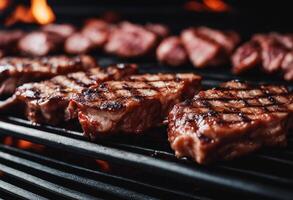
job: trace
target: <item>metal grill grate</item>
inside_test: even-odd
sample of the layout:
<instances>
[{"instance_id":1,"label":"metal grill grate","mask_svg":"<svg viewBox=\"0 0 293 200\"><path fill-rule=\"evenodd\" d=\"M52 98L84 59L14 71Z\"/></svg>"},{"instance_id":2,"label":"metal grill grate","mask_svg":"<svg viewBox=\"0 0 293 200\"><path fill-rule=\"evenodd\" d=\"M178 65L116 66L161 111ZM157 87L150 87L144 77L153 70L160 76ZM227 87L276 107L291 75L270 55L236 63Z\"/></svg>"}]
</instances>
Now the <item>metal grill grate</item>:
<instances>
[{"instance_id":1,"label":"metal grill grate","mask_svg":"<svg viewBox=\"0 0 293 200\"><path fill-rule=\"evenodd\" d=\"M184 185L191 185L196 184L205 190L212 191L225 191L220 195L231 194L243 194L243 197L262 197L278 199L288 199L292 198L293 175L292 171L293 163L292 157L293 153L293 139L289 139L289 146L284 149L270 149L229 162L221 162L211 166L200 166L187 159L176 159L167 142L165 128L152 130L149 134L139 137L128 138L121 136L93 143L84 138L80 131L70 130L63 128L41 125L33 125L29 122L17 117L8 116L1 118L0 129L1 133L70 152L101 159L131 168L138 169L150 175L151 181L155 176L166 178ZM155 185L146 181L135 178L124 178L120 176L115 176L75 165L10 147L0 145L0 171L4 172L9 178L0 181L0 191L24 198L59 197L78 199L89 199L104 196L108 199L122 198L127 199L155 199L164 197L168 199L172 198L179 199L209 199L220 198L207 192L202 192L190 187L184 190L179 186L173 189L170 184ZM213 75L214 70L196 71L204 76L204 87L212 87L223 81L235 78L225 70ZM141 72L175 71L169 68L159 67L150 64L141 66ZM36 186L38 189L33 192L22 186L27 184ZM104 59L101 63L108 64L116 61ZM180 71L189 71L192 69L184 69ZM271 82L281 82L278 80L271 80ZM257 82L250 77L251 82Z\"/></svg>"}]
</instances>

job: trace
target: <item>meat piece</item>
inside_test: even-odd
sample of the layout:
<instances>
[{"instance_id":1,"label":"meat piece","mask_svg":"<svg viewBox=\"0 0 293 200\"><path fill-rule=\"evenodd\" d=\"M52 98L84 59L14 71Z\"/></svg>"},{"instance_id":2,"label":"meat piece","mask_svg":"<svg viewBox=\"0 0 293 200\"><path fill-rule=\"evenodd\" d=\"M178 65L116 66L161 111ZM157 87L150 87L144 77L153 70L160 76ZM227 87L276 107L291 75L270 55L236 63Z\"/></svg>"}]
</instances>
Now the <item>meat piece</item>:
<instances>
[{"instance_id":1,"label":"meat piece","mask_svg":"<svg viewBox=\"0 0 293 200\"><path fill-rule=\"evenodd\" d=\"M157 36L152 32L147 30L143 27L139 25L133 24L127 22L123 22L111 32L109 39L105 46L105 51L109 53L114 54L118 56L127 58L143 56L151 52L154 48L157 42Z\"/></svg>"},{"instance_id":2,"label":"meat piece","mask_svg":"<svg viewBox=\"0 0 293 200\"><path fill-rule=\"evenodd\" d=\"M161 62L171 66L178 66L182 65L186 63L188 59L186 51L179 37L173 36L165 39L161 42L156 51L157 59Z\"/></svg>"},{"instance_id":3,"label":"meat piece","mask_svg":"<svg viewBox=\"0 0 293 200\"><path fill-rule=\"evenodd\" d=\"M18 46L21 51L22 54L33 56L44 56L56 51L60 49L63 45L64 40L63 39L59 34L50 33L38 31L36 31L27 34L19 40Z\"/></svg>"},{"instance_id":4,"label":"meat piece","mask_svg":"<svg viewBox=\"0 0 293 200\"><path fill-rule=\"evenodd\" d=\"M67 38L75 32L76 30L74 26L70 24L48 24L50 25L46 25L42 27L42 30L49 33L57 34L63 37L63 39L65 39Z\"/></svg>"},{"instance_id":5,"label":"meat piece","mask_svg":"<svg viewBox=\"0 0 293 200\"><path fill-rule=\"evenodd\" d=\"M149 23L145 25L145 28L150 31L154 33L162 39L166 37L170 34L170 30L169 29L166 25L160 24Z\"/></svg>"},{"instance_id":6,"label":"meat piece","mask_svg":"<svg viewBox=\"0 0 293 200\"><path fill-rule=\"evenodd\" d=\"M258 42L261 47L262 54L263 68L267 73L271 73L275 72L279 70L281 66L281 64L287 52L287 50L285 46L284 46L280 43L274 38L272 36L268 35L256 34L253 38L254 41Z\"/></svg>"},{"instance_id":7,"label":"meat piece","mask_svg":"<svg viewBox=\"0 0 293 200\"><path fill-rule=\"evenodd\" d=\"M170 113L168 119L169 123L168 138L172 148L178 157L188 156L192 158L199 163L203 164L222 159L231 159L254 151L262 146L282 146L286 145L286 135L292 122L293 104L293 94L288 92L286 88L282 86L265 85L255 86L251 86L245 83L241 83L237 81L231 81L224 84L219 88L199 92L193 99L176 105L174 107Z\"/></svg>"},{"instance_id":8,"label":"meat piece","mask_svg":"<svg viewBox=\"0 0 293 200\"><path fill-rule=\"evenodd\" d=\"M253 41L249 41L238 48L235 52L232 57L233 71L233 73L238 74L239 74L252 68L256 66L262 62L261 51L259 46L258 43L257 43Z\"/></svg>"},{"instance_id":9,"label":"meat piece","mask_svg":"<svg viewBox=\"0 0 293 200\"><path fill-rule=\"evenodd\" d=\"M1 84L0 91L0 95L10 95L14 93L16 87L24 83L33 81L37 81L47 79L60 74L65 74L76 71L85 70L92 67L97 66L93 57L87 56L78 56L74 57L60 56L51 56L53 57L31 58L9 57L0 59L0 80Z\"/></svg>"},{"instance_id":10,"label":"meat piece","mask_svg":"<svg viewBox=\"0 0 293 200\"><path fill-rule=\"evenodd\" d=\"M194 66L197 67L201 68L206 66L211 65L219 64L220 60L221 50L221 46L216 43L208 38L203 36L198 33L196 29L192 28L184 30L181 34L181 39L184 46L187 51L189 58Z\"/></svg>"},{"instance_id":11,"label":"meat piece","mask_svg":"<svg viewBox=\"0 0 293 200\"><path fill-rule=\"evenodd\" d=\"M92 68L85 72L77 72L66 75L57 76L49 80L38 83L28 83L23 85L18 88L14 96L12 97L17 104L24 104L27 118L31 121L37 123L58 124L66 120L73 118L75 114L69 109L68 114L64 113L72 96L81 91L93 85L95 85L108 80L118 80L122 78L135 73L138 68L134 65L126 65L120 64L116 66L111 66L105 69L99 68Z\"/></svg>"},{"instance_id":12,"label":"meat piece","mask_svg":"<svg viewBox=\"0 0 293 200\"><path fill-rule=\"evenodd\" d=\"M280 43L288 49L293 49L293 34L284 34L274 33L270 33L270 36L277 40Z\"/></svg>"},{"instance_id":13,"label":"meat piece","mask_svg":"<svg viewBox=\"0 0 293 200\"><path fill-rule=\"evenodd\" d=\"M24 34L24 32L19 30L11 30L9 31L0 31L0 50L2 53L3 56L6 52L6 54L15 53L16 53L17 49L16 47L19 40Z\"/></svg>"},{"instance_id":14,"label":"meat piece","mask_svg":"<svg viewBox=\"0 0 293 200\"><path fill-rule=\"evenodd\" d=\"M81 33L91 41L91 45L95 48L100 48L104 46L108 39L109 38L110 30L111 29L109 24L102 20L92 20L86 23L86 24L83 28L81 32Z\"/></svg>"},{"instance_id":15,"label":"meat piece","mask_svg":"<svg viewBox=\"0 0 293 200\"><path fill-rule=\"evenodd\" d=\"M91 40L87 37L80 33L75 33L66 39L64 46L65 52L69 54L82 54L87 53L93 48Z\"/></svg>"},{"instance_id":16,"label":"meat piece","mask_svg":"<svg viewBox=\"0 0 293 200\"><path fill-rule=\"evenodd\" d=\"M293 81L293 51L288 52L287 54L283 60L282 65L282 69L284 73L284 79L288 81Z\"/></svg>"},{"instance_id":17,"label":"meat piece","mask_svg":"<svg viewBox=\"0 0 293 200\"><path fill-rule=\"evenodd\" d=\"M221 31L205 27L200 27L196 29L198 33L199 33L205 36L222 46L228 55L232 53L236 46L240 41L240 37L236 32L232 31Z\"/></svg>"},{"instance_id":18,"label":"meat piece","mask_svg":"<svg viewBox=\"0 0 293 200\"><path fill-rule=\"evenodd\" d=\"M173 105L181 101L187 90L198 88L200 78L198 76L191 74L181 75L153 75L147 74L140 77L128 78L133 81L113 81L105 82L98 86L92 87L73 98L70 104L72 104L78 108L78 119L86 135L93 139L99 136L106 136L112 133L122 132L126 133L139 134L150 128L161 124L162 122ZM159 77L162 76L162 81Z\"/></svg>"}]
</instances>

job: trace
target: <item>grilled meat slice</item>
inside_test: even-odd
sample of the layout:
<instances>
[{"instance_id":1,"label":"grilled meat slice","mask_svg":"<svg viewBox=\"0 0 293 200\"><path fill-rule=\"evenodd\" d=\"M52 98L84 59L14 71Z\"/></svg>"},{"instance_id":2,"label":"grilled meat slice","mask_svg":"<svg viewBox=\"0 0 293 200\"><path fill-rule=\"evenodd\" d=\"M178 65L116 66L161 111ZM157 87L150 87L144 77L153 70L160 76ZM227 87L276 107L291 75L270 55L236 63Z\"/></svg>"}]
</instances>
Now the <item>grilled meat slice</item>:
<instances>
[{"instance_id":1,"label":"grilled meat slice","mask_svg":"<svg viewBox=\"0 0 293 200\"><path fill-rule=\"evenodd\" d=\"M114 133L120 132L136 134L141 133L150 128L161 124L162 122L173 105L183 100L184 96L199 88L200 77L193 74L164 75L160 74L155 75L145 74L147 75L133 76L128 79L128 81L113 81L105 82L98 86L92 87L84 91L80 94L73 98L70 104L77 108L79 121L86 135L93 139L99 136L105 136Z\"/></svg>"},{"instance_id":2,"label":"grilled meat slice","mask_svg":"<svg viewBox=\"0 0 293 200\"><path fill-rule=\"evenodd\" d=\"M198 33L196 29L192 28L191 29L187 29L182 32L181 35L181 39L184 46L186 50L190 60L195 67L204 67L210 65L212 65L218 63L219 57L221 53L221 48L218 44L206 37Z\"/></svg>"},{"instance_id":3,"label":"grilled meat slice","mask_svg":"<svg viewBox=\"0 0 293 200\"><path fill-rule=\"evenodd\" d=\"M109 39L105 46L105 51L118 56L127 58L143 56L151 52L154 48L157 42L157 35L152 32L147 30L143 27L139 25L128 23L130 22L123 22L118 25L118 27L114 28L111 32Z\"/></svg>"},{"instance_id":4,"label":"grilled meat slice","mask_svg":"<svg viewBox=\"0 0 293 200\"><path fill-rule=\"evenodd\" d=\"M28 83L23 85L18 88L13 98L14 98L16 102L24 104L27 118L31 121L39 123L56 124L73 117L75 113L69 113L71 116L65 116L65 110L67 107L72 96L76 93L80 92L84 89L108 80L118 80L129 75L136 73L137 69L136 65L130 65L118 64L120 65L107 67L106 69L98 68L92 68L85 72L78 72L57 76L49 80L37 83Z\"/></svg>"},{"instance_id":5,"label":"grilled meat slice","mask_svg":"<svg viewBox=\"0 0 293 200\"><path fill-rule=\"evenodd\" d=\"M239 74L252 68L256 66L261 63L262 60L260 47L257 42L252 41L250 41L244 44L236 50L232 57L233 70L232 68L233 73L238 74Z\"/></svg>"},{"instance_id":6,"label":"grilled meat slice","mask_svg":"<svg viewBox=\"0 0 293 200\"><path fill-rule=\"evenodd\" d=\"M240 37L236 32L232 31L221 31L213 29L206 27L199 27L198 29L197 27L197 32L209 38L209 39L214 41L223 47L227 54L231 54L232 53L236 46L240 41Z\"/></svg>"},{"instance_id":7,"label":"grilled meat slice","mask_svg":"<svg viewBox=\"0 0 293 200\"><path fill-rule=\"evenodd\" d=\"M280 42L270 35L268 35L258 34L254 36L252 40L258 42L261 47L263 66L263 68L266 72L271 73L278 71L280 68L283 60L287 52L287 51L286 47L281 44Z\"/></svg>"},{"instance_id":8,"label":"grilled meat slice","mask_svg":"<svg viewBox=\"0 0 293 200\"><path fill-rule=\"evenodd\" d=\"M179 37L173 36L172 36L163 40L158 47L156 51L157 59L161 62L171 66L179 66L185 64L188 60L187 54L185 49Z\"/></svg>"},{"instance_id":9,"label":"grilled meat slice","mask_svg":"<svg viewBox=\"0 0 293 200\"><path fill-rule=\"evenodd\" d=\"M74 57L60 56L51 56L53 57L31 58L9 57L0 59L0 80L1 84L0 91L0 95L10 95L14 92L16 87L26 82L44 80L60 74L66 74L72 72L84 70L96 66L94 58L87 56L78 56Z\"/></svg>"},{"instance_id":10,"label":"grilled meat slice","mask_svg":"<svg viewBox=\"0 0 293 200\"><path fill-rule=\"evenodd\" d=\"M80 33L74 33L74 34L67 38L64 45L64 49L66 53L71 54L82 54L87 53L93 48L92 43L89 38Z\"/></svg>"},{"instance_id":11,"label":"grilled meat slice","mask_svg":"<svg viewBox=\"0 0 293 200\"><path fill-rule=\"evenodd\" d=\"M231 81L224 84L219 88L199 92L193 99L179 104L175 105L169 115L168 122L169 120L168 138L172 148L178 157L188 156L192 158L200 164L211 162L220 159L231 159L254 151L262 146L281 146L286 145L286 135L293 118L293 94L288 92L284 86L262 85L255 87L235 81Z\"/></svg>"},{"instance_id":12,"label":"grilled meat slice","mask_svg":"<svg viewBox=\"0 0 293 200\"><path fill-rule=\"evenodd\" d=\"M69 24L48 24L50 25L46 25L41 28L41 30L42 30L49 33L57 34L63 37L63 39L65 39L69 37L71 35L76 31L76 29L73 25Z\"/></svg>"},{"instance_id":13,"label":"grilled meat slice","mask_svg":"<svg viewBox=\"0 0 293 200\"><path fill-rule=\"evenodd\" d=\"M288 81L293 81L293 51L289 51L291 52L288 52L283 60L282 65L283 66L281 66L284 73L284 79Z\"/></svg>"}]
</instances>

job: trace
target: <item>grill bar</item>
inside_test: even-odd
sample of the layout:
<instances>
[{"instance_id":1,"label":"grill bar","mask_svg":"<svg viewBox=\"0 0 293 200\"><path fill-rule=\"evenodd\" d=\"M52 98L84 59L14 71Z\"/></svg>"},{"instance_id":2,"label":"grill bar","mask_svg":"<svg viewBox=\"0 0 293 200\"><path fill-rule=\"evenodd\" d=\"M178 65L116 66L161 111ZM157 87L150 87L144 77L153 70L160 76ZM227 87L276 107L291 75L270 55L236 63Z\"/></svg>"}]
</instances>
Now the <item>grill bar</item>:
<instances>
[{"instance_id":1,"label":"grill bar","mask_svg":"<svg viewBox=\"0 0 293 200\"><path fill-rule=\"evenodd\" d=\"M4 181L0 180L0 190L2 190L9 193L21 198L25 199L34 200L46 200L47 198L42 197L31 192L18 187Z\"/></svg>"},{"instance_id":2,"label":"grill bar","mask_svg":"<svg viewBox=\"0 0 293 200\"><path fill-rule=\"evenodd\" d=\"M212 170L210 171L195 164L193 168L182 164L154 158L139 154L103 146L89 142L79 140L39 130L5 122L0 122L0 130L4 133L43 144L72 151L97 158L107 160L140 168L154 173L163 174L175 178L179 178L183 180L187 180L193 182L195 181L201 185L214 188L219 187L232 190L239 192L279 199L286 199L293 195L293 191L289 189L275 185L269 182L245 179L240 179L228 173L223 173L223 171Z\"/></svg>"}]
</instances>

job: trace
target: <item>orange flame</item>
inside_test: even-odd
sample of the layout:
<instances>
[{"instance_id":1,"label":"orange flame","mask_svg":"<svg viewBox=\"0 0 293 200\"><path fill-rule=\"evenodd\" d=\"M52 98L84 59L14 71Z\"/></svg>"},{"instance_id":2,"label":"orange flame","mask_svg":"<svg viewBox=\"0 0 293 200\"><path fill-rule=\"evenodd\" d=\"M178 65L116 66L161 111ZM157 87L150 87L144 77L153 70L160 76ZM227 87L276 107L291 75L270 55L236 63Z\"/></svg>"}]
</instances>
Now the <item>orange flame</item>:
<instances>
[{"instance_id":1,"label":"orange flame","mask_svg":"<svg viewBox=\"0 0 293 200\"><path fill-rule=\"evenodd\" d=\"M9 16L5 23L7 25L11 25L17 22L32 23L38 23L43 25L46 24L51 23L55 20L55 16L53 11L48 4L46 0L31 0L31 6L30 8L23 5L18 5L10 17Z\"/></svg>"},{"instance_id":2,"label":"orange flame","mask_svg":"<svg viewBox=\"0 0 293 200\"><path fill-rule=\"evenodd\" d=\"M9 146L13 146L23 149L31 149L35 150L40 151L45 148L43 145L36 144L28 141L14 138L10 136L8 136L4 138L3 143L4 144Z\"/></svg>"},{"instance_id":3,"label":"orange flame","mask_svg":"<svg viewBox=\"0 0 293 200\"><path fill-rule=\"evenodd\" d=\"M200 1L196 0L190 0L184 4L184 8L187 10L198 12L208 11L215 12L226 12L231 10L231 7L222 0L204 0Z\"/></svg>"},{"instance_id":4,"label":"orange flame","mask_svg":"<svg viewBox=\"0 0 293 200\"><path fill-rule=\"evenodd\" d=\"M10 2L9 0L0 0L0 11L1 11L7 8Z\"/></svg>"},{"instance_id":5,"label":"orange flame","mask_svg":"<svg viewBox=\"0 0 293 200\"><path fill-rule=\"evenodd\" d=\"M52 9L51 8L47 3L46 0L32 0L32 3L31 10L34 17L38 23L43 25L46 24L53 22L55 20L55 16Z\"/></svg>"}]
</instances>

